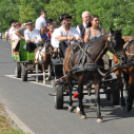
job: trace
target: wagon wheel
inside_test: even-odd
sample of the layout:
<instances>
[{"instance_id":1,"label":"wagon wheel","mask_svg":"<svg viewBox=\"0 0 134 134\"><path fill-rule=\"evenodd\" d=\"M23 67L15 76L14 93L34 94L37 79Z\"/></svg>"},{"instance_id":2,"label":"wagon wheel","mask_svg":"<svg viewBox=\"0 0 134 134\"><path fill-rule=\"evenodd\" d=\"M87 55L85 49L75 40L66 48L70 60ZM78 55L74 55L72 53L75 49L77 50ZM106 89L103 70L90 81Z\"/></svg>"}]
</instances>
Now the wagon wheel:
<instances>
[{"instance_id":1,"label":"wagon wheel","mask_svg":"<svg viewBox=\"0 0 134 134\"><path fill-rule=\"evenodd\" d=\"M119 105L120 98L120 94L118 82L117 80L114 80L110 82L107 82L105 86L109 86L111 88L108 92L107 90L106 97L107 100L111 100L112 104L115 105ZM109 75L107 79L111 79L114 78L110 75L110 77Z\"/></svg>"},{"instance_id":2,"label":"wagon wheel","mask_svg":"<svg viewBox=\"0 0 134 134\"><path fill-rule=\"evenodd\" d=\"M21 66L19 62L18 61L16 65L15 74L16 78L21 78Z\"/></svg>"},{"instance_id":3,"label":"wagon wheel","mask_svg":"<svg viewBox=\"0 0 134 134\"><path fill-rule=\"evenodd\" d=\"M63 85L64 84L60 83L56 85L55 88L56 92L55 101L55 108L58 109L62 109L63 107L63 103L64 99L63 94Z\"/></svg>"},{"instance_id":4,"label":"wagon wheel","mask_svg":"<svg viewBox=\"0 0 134 134\"><path fill-rule=\"evenodd\" d=\"M27 70L25 70L25 66L26 65L22 64L22 68L21 71L22 69L21 74L22 72L21 78L22 76L22 81L27 81Z\"/></svg>"},{"instance_id":5,"label":"wagon wheel","mask_svg":"<svg viewBox=\"0 0 134 134\"><path fill-rule=\"evenodd\" d=\"M110 90L106 91L107 90L103 90L106 92L105 96L106 94L106 99L109 100L111 100L111 97ZM104 84L103 87L104 88L106 89L108 86L111 86L110 82L108 82ZM112 76L110 74L109 76L104 79L112 79Z\"/></svg>"},{"instance_id":6,"label":"wagon wheel","mask_svg":"<svg viewBox=\"0 0 134 134\"><path fill-rule=\"evenodd\" d=\"M117 80L116 80L112 82L111 87L111 101L113 105L119 105L120 99L120 94L119 85Z\"/></svg>"}]
</instances>

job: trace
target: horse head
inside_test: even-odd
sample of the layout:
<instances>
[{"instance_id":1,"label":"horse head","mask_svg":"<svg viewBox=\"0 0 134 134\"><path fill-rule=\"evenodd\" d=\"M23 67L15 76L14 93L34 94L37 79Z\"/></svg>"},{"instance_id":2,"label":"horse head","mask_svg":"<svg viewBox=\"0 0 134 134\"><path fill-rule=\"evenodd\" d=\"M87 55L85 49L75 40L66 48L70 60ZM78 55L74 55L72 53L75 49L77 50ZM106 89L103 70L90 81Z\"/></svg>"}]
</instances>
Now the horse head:
<instances>
[{"instance_id":1,"label":"horse head","mask_svg":"<svg viewBox=\"0 0 134 134\"><path fill-rule=\"evenodd\" d=\"M113 31L111 27L110 30L110 34L109 32L107 40L108 42L108 47L112 53L116 53L112 50L119 51L117 52L122 51L124 43L125 43L123 39L122 40L122 35L121 30L122 32L122 28L121 28L117 30Z\"/></svg>"}]
</instances>

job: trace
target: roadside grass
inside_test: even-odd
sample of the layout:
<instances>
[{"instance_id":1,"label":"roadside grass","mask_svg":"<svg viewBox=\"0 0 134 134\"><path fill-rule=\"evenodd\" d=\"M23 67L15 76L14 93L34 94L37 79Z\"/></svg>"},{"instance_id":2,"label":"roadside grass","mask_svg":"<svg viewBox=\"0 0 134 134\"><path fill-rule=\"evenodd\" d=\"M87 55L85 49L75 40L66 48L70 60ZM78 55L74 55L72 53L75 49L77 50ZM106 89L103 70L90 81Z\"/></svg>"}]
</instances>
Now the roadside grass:
<instances>
[{"instance_id":1,"label":"roadside grass","mask_svg":"<svg viewBox=\"0 0 134 134\"><path fill-rule=\"evenodd\" d=\"M2 108L0 105L0 134L25 134L19 130L14 130L16 129L12 128L9 122L6 118L2 113Z\"/></svg>"}]
</instances>

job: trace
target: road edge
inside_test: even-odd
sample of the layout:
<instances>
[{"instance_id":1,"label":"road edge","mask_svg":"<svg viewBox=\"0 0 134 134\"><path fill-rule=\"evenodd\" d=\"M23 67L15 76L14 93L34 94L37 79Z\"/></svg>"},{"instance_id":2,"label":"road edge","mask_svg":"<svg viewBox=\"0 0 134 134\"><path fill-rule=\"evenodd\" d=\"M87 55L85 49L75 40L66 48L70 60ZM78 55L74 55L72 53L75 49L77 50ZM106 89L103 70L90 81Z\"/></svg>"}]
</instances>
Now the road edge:
<instances>
[{"instance_id":1,"label":"road edge","mask_svg":"<svg viewBox=\"0 0 134 134\"><path fill-rule=\"evenodd\" d=\"M13 128L23 131L25 133L31 134L35 134L32 130L21 121L11 110L9 110L5 103L4 103L2 98L0 95L0 105L1 105L3 109L2 112L6 117L7 119L10 123Z\"/></svg>"}]
</instances>

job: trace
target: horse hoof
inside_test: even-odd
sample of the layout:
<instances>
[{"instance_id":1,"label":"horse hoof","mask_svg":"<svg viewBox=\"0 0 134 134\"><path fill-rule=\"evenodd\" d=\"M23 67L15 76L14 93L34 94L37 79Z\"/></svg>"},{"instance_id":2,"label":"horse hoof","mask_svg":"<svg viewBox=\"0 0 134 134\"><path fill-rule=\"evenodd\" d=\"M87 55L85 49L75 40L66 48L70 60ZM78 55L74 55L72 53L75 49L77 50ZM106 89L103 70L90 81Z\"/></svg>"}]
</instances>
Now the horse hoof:
<instances>
[{"instance_id":1,"label":"horse hoof","mask_svg":"<svg viewBox=\"0 0 134 134\"><path fill-rule=\"evenodd\" d=\"M44 80L48 81L49 79L49 77L48 77Z\"/></svg>"},{"instance_id":2,"label":"horse hoof","mask_svg":"<svg viewBox=\"0 0 134 134\"><path fill-rule=\"evenodd\" d=\"M46 85L46 83L43 83L43 85Z\"/></svg>"},{"instance_id":3,"label":"horse hoof","mask_svg":"<svg viewBox=\"0 0 134 134\"><path fill-rule=\"evenodd\" d=\"M102 123L103 121L103 119L99 118L97 119L97 123Z\"/></svg>"},{"instance_id":4,"label":"horse hoof","mask_svg":"<svg viewBox=\"0 0 134 134\"><path fill-rule=\"evenodd\" d=\"M132 109L132 107L130 107L126 106L125 109L126 112L130 112Z\"/></svg>"},{"instance_id":5,"label":"horse hoof","mask_svg":"<svg viewBox=\"0 0 134 134\"><path fill-rule=\"evenodd\" d=\"M37 84L39 81L36 81Z\"/></svg>"},{"instance_id":6,"label":"horse hoof","mask_svg":"<svg viewBox=\"0 0 134 134\"><path fill-rule=\"evenodd\" d=\"M123 111L125 111L125 106L122 106L121 109Z\"/></svg>"},{"instance_id":7,"label":"horse hoof","mask_svg":"<svg viewBox=\"0 0 134 134\"><path fill-rule=\"evenodd\" d=\"M81 115L81 119L86 119L86 115Z\"/></svg>"},{"instance_id":8,"label":"horse hoof","mask_svg":"<svg viewBox=\"0 0 134 134\"><path fill-rule=\"evenodd\" d=\"M73 111L73 106L68 106L68 111L71 112Z\"/></svg>"},{"instance_id":9,"label":"horse hoof","mask_svg":"<svg viewBox=\"0 0 134 134\"><path fill-rule=\"evenodd\" d=\"M78 106L76 109L76 113L79 114L80 114L80 108Z\"/></svg>"}]
</instances>

